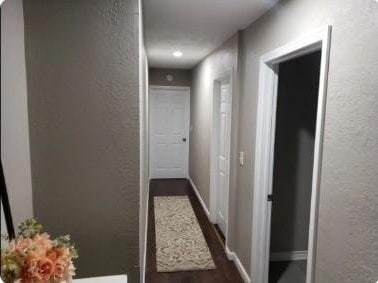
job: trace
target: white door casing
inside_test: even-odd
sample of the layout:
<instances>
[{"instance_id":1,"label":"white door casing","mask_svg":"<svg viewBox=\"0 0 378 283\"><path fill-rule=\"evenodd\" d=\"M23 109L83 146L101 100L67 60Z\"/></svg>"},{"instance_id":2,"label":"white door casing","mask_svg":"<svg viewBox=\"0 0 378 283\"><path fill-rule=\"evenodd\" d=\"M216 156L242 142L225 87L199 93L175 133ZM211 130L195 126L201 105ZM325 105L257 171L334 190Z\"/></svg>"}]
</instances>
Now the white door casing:
<instances>
[{"instance_id":1,"label":"white door casing","mask_svg":"<svg viewBox=\"0 0 378 283\"><path fill-rule=\"evenodd\" d=\"M211 144L210 167L210 187L209 214L210 222L218 224L224 235L225 239L225 251L230 259L230 251L228 247L228 241L229 225L228 225L230 177L230 167L232 119L233 88L234 70L235 69L231 68L220 73L214 76L213 85L211 124ZM223 113L222 117L223 121L223 129L221 134L221 113ZM222 182L218 181L221 175ZM219 147L222 147L221 153ZM225 138L220 139L221 136ZM223 100L221 97L223 94Z\"/></svg>"},{"instance_id":2,"label":"white door casing","mask_svg":"<svg viewBox=\"0 0 378 283\"><path fill-rule=\"evenodd\" d=\"M150 86L150 178L188 178L189 133L190 113L190 89L186 87L174 87Z\"/></svg>"},{"instance_id":3,"label":"white door casing","mask_svg":"<svg viewBox=\"0 0 378 283\"><path fill-rule=\"evenodd\" d=\"M217 138L218 142L217 151L217 179L218 195L217 218L217 223L222 231L226 236L226 230L228 194L229 170L230 151L229 149L231 121L231 102L230 83L221 83L220 88L218 104L219 109L218 114L218 131Z\"/></svg>"},{"instance_id":4,"label":"white door casing","mask_svg":"<svg viewBox=\"0 0 378 283\"><path fill-rule=\"evenodd\" d=\"M268 283L269 265L269 247L271 212L271 202L266 198L272 191L274 145L275 129L275 122L277 102L278 64L283 62L318 50L322 50L321 62L315 140L310 217L306 279L306 283L312 283L314 279L314 273L316 258L316 238L321 165L322 157L322 144L324 129L325 103L326 99L328 69L330 48L331 26L327 27L307 36L298 39L284 46L274 50L262 56L260 60L260 69L256 137L253 197L252 244L251 257L251 282Z\"/></svg>"}]
</instances>

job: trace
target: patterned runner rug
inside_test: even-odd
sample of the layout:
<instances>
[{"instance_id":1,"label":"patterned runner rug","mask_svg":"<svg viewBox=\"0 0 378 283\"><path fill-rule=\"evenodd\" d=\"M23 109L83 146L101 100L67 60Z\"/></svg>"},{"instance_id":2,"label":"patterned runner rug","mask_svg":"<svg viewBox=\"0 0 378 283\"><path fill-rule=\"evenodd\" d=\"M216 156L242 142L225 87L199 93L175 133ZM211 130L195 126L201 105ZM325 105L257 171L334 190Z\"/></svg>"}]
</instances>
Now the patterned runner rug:
<instances>
[{"instance_id":1,"label":"patterned runner rug","mask_svg":"<svg viewBox=\"0 0 378 283\"><path fill-rule=\"evenodd\" d=\"M158 272L169 272L195 270L200 270L215 269L215 265L203 234L188 197L186 196L173 196L169 197L154 197L155 228L156 236L156 260Z\"/></svg>"}]
</instances>

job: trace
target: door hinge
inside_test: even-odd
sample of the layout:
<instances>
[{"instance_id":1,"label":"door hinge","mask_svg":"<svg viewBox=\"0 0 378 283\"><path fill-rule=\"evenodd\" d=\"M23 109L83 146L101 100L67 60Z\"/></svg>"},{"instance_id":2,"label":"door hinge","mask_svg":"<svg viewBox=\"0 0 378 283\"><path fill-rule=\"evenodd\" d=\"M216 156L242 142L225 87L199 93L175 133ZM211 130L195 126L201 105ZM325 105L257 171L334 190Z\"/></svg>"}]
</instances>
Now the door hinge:
<instances>
[{"instance_id":1,"label":"door hinge","mask_svg":"<svg viewBox=\"0 0 378 283\"><path fill-rule=\"evenodd\" d=\"M267 201L272 202L273 200L273 195L272 194L268 194L267 199Z\"/></svg>"}]
</instances>

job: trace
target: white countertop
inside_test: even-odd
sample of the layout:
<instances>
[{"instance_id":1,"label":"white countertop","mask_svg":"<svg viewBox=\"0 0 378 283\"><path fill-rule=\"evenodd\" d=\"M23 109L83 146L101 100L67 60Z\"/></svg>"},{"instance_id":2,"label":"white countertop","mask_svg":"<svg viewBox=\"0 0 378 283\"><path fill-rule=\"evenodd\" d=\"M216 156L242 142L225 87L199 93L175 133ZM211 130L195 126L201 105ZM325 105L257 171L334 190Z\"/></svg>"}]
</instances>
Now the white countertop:
<instances>
[{"instance_id":1,"label":"white countertop","mask_svg":"<svg viewBox=\"0 0 378 283\"><path fill-rule=\"evenodd\" d=\"M127 276L125 275L115 275L117 276L113 276L95 277L79 279L75 279L74 278L73 283L127 283Z\"/></svg>"},{"instance_id":2,"label":"white countertop","mask_svg":"<svg viewBox=\"0 0 378 283\"><path fill-rule=\"evenodd\" d=\"M73 283L127 283L127 276L125 275L115 275L117 276L113 276L95 277L79 279L75 279L74 278ZM0 277L0 283L4 283L2 279Z\"/></svg>"}]
</instances>

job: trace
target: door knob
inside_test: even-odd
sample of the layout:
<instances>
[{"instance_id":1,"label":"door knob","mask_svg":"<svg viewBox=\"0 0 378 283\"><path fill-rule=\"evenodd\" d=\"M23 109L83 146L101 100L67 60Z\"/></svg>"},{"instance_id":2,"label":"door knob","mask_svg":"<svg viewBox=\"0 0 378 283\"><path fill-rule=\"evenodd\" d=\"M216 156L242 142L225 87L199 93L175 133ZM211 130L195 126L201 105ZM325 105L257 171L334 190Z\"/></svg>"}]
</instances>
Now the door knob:
<instances>
[{"instance_id":1,"label":"door knob","mask_svg":"<svg viewBox=\"0 0 378 283\"><path fill-rule=\"evenodd\" d=\"M185 141L188 139L184 138L182 140L183 142L187 142Z\"/></svg>"}]
</instances>

